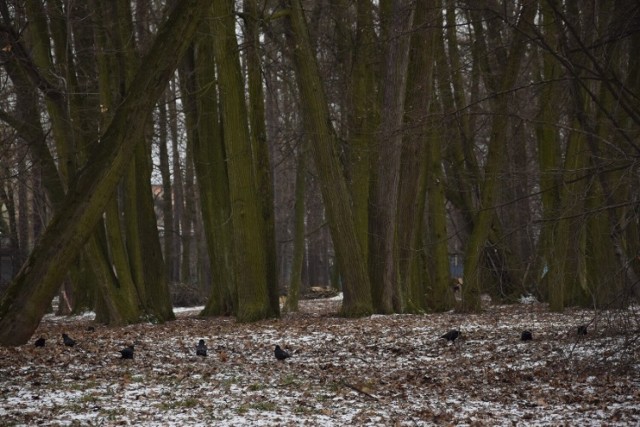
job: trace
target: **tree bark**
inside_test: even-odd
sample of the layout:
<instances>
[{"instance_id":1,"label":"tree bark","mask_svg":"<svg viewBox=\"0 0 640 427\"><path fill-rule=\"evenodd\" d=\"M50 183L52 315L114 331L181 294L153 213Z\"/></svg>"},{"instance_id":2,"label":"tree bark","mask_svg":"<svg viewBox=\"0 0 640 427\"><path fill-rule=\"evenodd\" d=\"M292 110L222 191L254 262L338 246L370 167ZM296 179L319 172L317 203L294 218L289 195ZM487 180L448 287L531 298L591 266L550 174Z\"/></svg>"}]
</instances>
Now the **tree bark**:
<instances>
[{"instance_id":1,"label":"tree bark","mask_svg":"<svg viewBox=\"0 0 640 427\"><path fill-rule=\"evenodd\" d=\"M196 41L197 54L194 65L186 65L195 73L197 98L195 107L187 102L188 109L197 109L197 132L192 140L188 141L194 154L194 165L200 196L203 222L211 269L211 289L207 303L201 315L211 316L235 313L237 306L237 295L234 270L230 267L233 261L233 248L230 199L226 156L218 108L218 95L215 83L215 69L212 25L208 19L201 24L202 31Z\"/></svg>"},{"instance_id":2,"label":"tree bark","mask_svg":"<svg viewBox=\"0 0 640 427\"><path fill-rule=\"evenodd\" d=\"M491 233L492 224L495 214L495 204L498 195L501 169L504 164L507 139L508 117L508 97L503 94L512 88L517 78L525 51L526 39L520 32L515 34L515 39L507 55L501 82L498 82L488 63L484 65L485 84L494 91L499 93L494 103L495 113L492 123L487 158L484 170L484 180L481 186L480 205L476 212L472 230L465 252L463 297L459 309L464 312L475 312L481 309L480 303L481 283L480 267L487 240ZM517 23L521 27L530 25L537 9L531 5L524 5ZM487 50L485 46L481 55L485 59ZM477 22L477 29L484 24Z\"/></svg>"},{"instance_id":3,"label":"tree bark","mask_svg":"<svg viewBox=\"0 0 640 427\"><path fill-rule=\"evenodd\" d=\"M306 153L301 149L299 149L296 173L295 186L294 225L294 232L293 255L289 285L286 303L286 307L287 311L294 312L298 311L298 307L299 297L302 279L302 273L304 257L305 227L305 186L306 176L305 157Z\"/></svg>"},{"instance_id":4,"label":"tree bark","mask_svg":"<svg viewBox=\"0 0 640 427\"><path fill-rule=\"evenodd\" d=\"M381 121L377 144L375 166L375 177L372 183L369 227L370 241L369 267L371 279L373 301L375 310L382 313L403 312L405 307L404 297L400 285L398 258L398 203L403 133L404 106L409 58L410 30L412 26L414 11L409 1L397 1L393 4L387 51L385 55L384 76L381 85L383 89L381 113Z\"/></svg>"},{"instance_id":5,"label":"tree bark","mask_svg":"<svg viewBox=\"0 0 640 427\"><path fill-rule=\"evenodd\" d=\"M244 95L244 84L242 80L233 12L233 0L213 2L214 22L213 20L214 38L213 44L218 72L225 146L227 157L233 233L234 264L237 280L238 304L236 316L237 320L243 322L253 321L273 316L276 312L271 308L267 278L267 261L273 258L266 255L264 222L261 213L261 204L257 192L248 125L248 117Z\"/></svg>"},{"instance_id":6,"label":"tree bark","mask_svg":"<svg viewBox=\"0 0 640 427\"><path fill-rule=\"evenodd\" d=\"M269 149L265 124L265 116L264 95L261 72L261 61L259 51L259 23L258 8L255 0L244 0L245 23L246 39L245 44L249 101L249 111L250 135L254 164L256 184L260 200L264 234L264 248L267 264L267 281L271 310L278 316L280 311L279 301L275 229L274 194Z\"/></svg>"},{"instance_id":7,"label":"tree bark","mask_svg":"<svg viewBox=\"0 0 640 427\"><path fill-rule=\"evenodd\" d=\"M317 62L312 50L305 18L300 0L290 0L288 21L289 25L288 36L292 50L298 86L302 102L302 113L305 127L311 143L311 151L320 180L321 189L333 241L335 246L337 263L344 279L343 284L344 297L342 311L345 316L360 316L372 313L371 290L364 255L360 246L348 189L338 156L336 136L331 124L327 101L319 74Z\"/></svg>"},{"instance_id":8,"label":"tree bark","mask_svg":"<svg viewBox=\"0 0 640 427\"><path fill-rule=\"evenodd\" d=\"M193 36L202 9L209 4L211 0L187 0L177 4L167 21L159 30L151 50L144 58L131 86L131 90L117 110L111 123L102 136L101 142L91 154L87 166L80 171L77 179L72 182L65 200L45 231L41 239L6 292L0 304L0 345L24 345L35 330L68 270L92 232L135 150L136 143L140 143L146 119Z\"/></svg>"}]
</instances>

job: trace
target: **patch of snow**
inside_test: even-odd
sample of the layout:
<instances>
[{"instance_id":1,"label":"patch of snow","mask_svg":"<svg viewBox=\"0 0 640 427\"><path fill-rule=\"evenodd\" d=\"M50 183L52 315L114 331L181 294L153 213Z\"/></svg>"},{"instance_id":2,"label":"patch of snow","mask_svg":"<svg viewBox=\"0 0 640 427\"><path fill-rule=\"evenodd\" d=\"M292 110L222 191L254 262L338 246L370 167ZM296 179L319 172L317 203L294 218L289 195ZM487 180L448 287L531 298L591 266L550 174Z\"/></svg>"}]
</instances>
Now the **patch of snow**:
<instances>
[{"instance_id":1,"label":"patch of snow","mask_svg":"<svg viewBox=\"0 0 640 427\"><path fill-rule=\"evenodd\" d=\"M531 294L527 294L529 295L522 295L519 300L520 304L533 304L538 303L538 302L537 298L533 295Z\"/></svg>"}]
</instances>

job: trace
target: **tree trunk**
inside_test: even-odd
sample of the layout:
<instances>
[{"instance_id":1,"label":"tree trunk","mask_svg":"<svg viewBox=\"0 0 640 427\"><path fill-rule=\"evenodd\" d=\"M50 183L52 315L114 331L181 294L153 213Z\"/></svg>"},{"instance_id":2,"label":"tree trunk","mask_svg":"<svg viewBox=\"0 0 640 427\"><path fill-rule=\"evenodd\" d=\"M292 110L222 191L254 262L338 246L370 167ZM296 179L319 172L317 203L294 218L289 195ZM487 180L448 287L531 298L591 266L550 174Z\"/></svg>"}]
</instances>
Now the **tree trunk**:
<instances>
[{"instance_id":1,"label":"tree trunk","mask_svg":"<svg viewBox=\"0 0 640 427\"><path fill-rule=\"evenodd\" d=\"M424 225L424 213L427 190L427 185L440 185L441 190L444 182L442 172L440 154L441 146L439 138L434 138L433 125L428 118L430 114L433 84L434 45L436 30L430 29L433 25L436 14L439 10L439 0L433 0L416 4L414 30L411 37L411 46L408 69L406 112L406 126L408 130L404 136L404 143L402 150L398 211L399 267L402 291L405 296L406 310L414 312L424 311L427 291L422 253ZM433 163L438 165L435 169L430 169L431 164L427 164L427 152L432 148L438 153ZM441 241L435 242L438 246L444 246L444 259L448 275L447 240L441 237ZM441 205L429 205L437 209L441 206L444 213L444 197ZM434 174L428 184L427 173ZM436 195L435 190L428 195Z\"/></svg>"},{"instance_id":2,"label":"tree trunk","mask_svg":"<svg viewBox=\"0 0 640 427\"><path fill-rule=\"evenodd\" d=\"M369 267L371 279L373 301L375 310L382 313L404 312L405 302L400 286L398 255L397 217L403 132L404 104L406 91L410 38L410 30L412 26L414 11L409 1L396 1L393 6L388 46L385 55L385 67L383 80L381 86L383 87L380 130L377 144L375 165L376 171L371 190L372 197L370 209L370 244Z\"/></svg>"},{"instance_id":3,"label":"tree trunk","mask_svg":"<svg viewBox=\"0 0 640 427\"><path fill-rule=\"evenodd\" d=\"M350 93L348 124L350 137L348 142L349 150L347 172L349 178L348 183L353 205L354 216L359 243L366 258L369 253L369 210L371 167L371 160L370 155L375 141L372 137L378 125L379 120L376 83L377 79L376 69L370 65L378 55L374 27L372 5L370 0L357 1L355 47L352 60L353 64L348 89Z\"/></svg>"},{"instance_id":4,"label":"tree trunk","mask_svg":"<svg viewBox=\"0 0 640 427\"><path fill-rule=\"evenodd\" d=\"M72 184L65 200L43 234L41 239L4 295L0 304L0 345L18 345L26 343L37 327L48 306L69 268L92 233L128 163L132 157L136 144L141 141L146 120L176 66L179 59L186 49L196 28L201 9L209 4L210 0L187 0L177 4L167 21L159 30L153 46L141 63L145 67L138 70L130 90L123 102L118 108L110 125L102 135L101 142L91 154L87 166L80 171L78 178Z\"/></svg>"},{"instance_id":5,"label":"tree trunk","mask_svg":"<svg viewBox=\"0 0 640 427\"><path fill-rule=\"evenodd\" d=\"M269 292L267 280L267 260L273 259L265 254L265 235L260 200L257 193L248 125L248 120L235 29L232 0L213 2L214 23L213 21L214 37L213 42L217 66L225 144L227 159L233 231L234 267L236 273L238 298L237 319L242 322L253 321L273 316L275 312L270 305Z\"/></svg>"},{"instance_id":6,"label":"tree trunk","mask_svg":"<svg viewBox=\"0 0 640 427\"><path fill-rule=\"evenodd\" d=\"M344 279L343 285L344 297L342 311L345 316L360 316L370 314L372 310L371 291L364 255L360 246L346 181L338 158L336 137L331 124L329 111L316 60L310 43L308 31L300 0L292 0L287 2L290 7L288 19L290 30L287 34L290 40L298 85L301 96L303 121L311 142L311 151L320 180L321 188L336 253L337 262Z\"/></svg>"},{"instance_id":7,"label":"tree trunk","mask_svg":"<svg viewBox=\"0 0 640 427\"><path fill-rule=\"evenodd\" d=\"M287 311L294 312L298 311L298 304L302 278L302 271L304 258L305 228L305 205L304 201L305 197L305 183L306 179L305 152L299 148L296 173L295 188L294 227L293 260L292 258L291 274L286 302L286 307Z\"/></svg>"},{"instance_id":8,"label":"tree trunk","mask_svg":"<svg viewBox=\"0 0 640 427\"><path fill-rule=\"evenodd\" d=\"M258 10L255 0L244 0L244 11L247 17L245 24L246 37L245 44L249 101L249 113L250 133L255 172L256 186L260 200L264 234L264 248L267 265L267 281L271 310L278 316L280 311L279 300L275 230L274 194L268 143L265 122L264 92L262 87L261 62L259 53Z\"/></svg>"},{"instance_id":9,"label":"tree trunk","mask_svg":"<svg viewBox=\"0 0 640 427\"><path fill-rule=\"evenodd\" d=\"M495 102L495 111L492 123L486 163L484 173L484 180L481 187L480 204L475 216L474 227L468 242L465 255L463 296L459 309L464 312L474 312L480 310L481 276L480 265L495 214L495 204L499 190L500 174L505 158L509 118L508 113L508 98L504 93L510 90L516 81L525 51L526 41L523 35L518 32L507 56L501 83L496 82L496 76L492 74L488 65L484 65L484 75L486 85L499 93ZM522 27L531 23L536 11L532 5L524 5L517 24ZM486 58L487 50L485 46L481 55ZM475 24L480 28L482 22Z\"/></svg>"},{"instance_id":10,"label":"tree trunk","mask_svg":"<svg viewBox=\"0 0 640 427\"><path fill-rule=\"evenodd\" d=\"M163 229L163 239L164 255L166 276L170 283L177 282L178 280L176 264L175 243L177 236L176 232L173 228L174 221L173 216L173 193L171 179L171 174L168 150L169 143L167 125L168 120L166 104L166 97L159 103L158 110L158 132L159 168L162 181L162 207Z\"/></svg>"},{"instance_id":11,"label":"tree trunk","mask_svg":"<svg viewBox=\"0 0 640 427\"><path fill-rule=\"evenodd\" d=\"M203 30L196 41L197 53L194 65L185 64L184 67L192 67L195 73L197 93L196 106L191 105L191 101L187 102L188 110L197 109L197 132L189 142L194 156L194 167L198 182L204 228L208 251L211 271L211 289L207 303L201 314L209 316L235 313L237 306L237 294L235 282L235 273L232 267L233 257L233 248L230 200L226 156L218 110L218 96L215 83L215 70L212 29L210 21L204 21L201 26Z\"/></svg>"}]
</instances>

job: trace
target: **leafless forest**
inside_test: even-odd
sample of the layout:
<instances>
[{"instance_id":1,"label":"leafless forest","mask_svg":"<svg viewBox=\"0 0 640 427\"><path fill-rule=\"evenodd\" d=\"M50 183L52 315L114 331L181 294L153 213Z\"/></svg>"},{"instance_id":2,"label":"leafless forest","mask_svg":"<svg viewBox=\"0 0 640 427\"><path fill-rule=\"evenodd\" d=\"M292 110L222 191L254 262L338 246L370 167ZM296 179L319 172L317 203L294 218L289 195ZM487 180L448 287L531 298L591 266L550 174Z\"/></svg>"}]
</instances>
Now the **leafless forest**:
<instances>
[{"instance_id":1,"label":"leafless forest","mask_svg":"<svg viewBox=\"0 0 640 427\"><path fill-rule=\"evenodd\" d=\"M0 268L3 294L0 303L0 344L11 346L28 343L57 295L59 314L94 312L97 324L121 326L149 320L160 323L173 319L177 299L204 305L202 316L232 315L243 323L275 318L298 309L298 300L313 287L331 288L344 294L338 313L346 317L402 313L480 313L483 295L507 304L529 295L559 313L568 308L625 309L638 294L640 256L638 159L640 152L640 4L634 0L424 0L324 0L44 1L0 1Z\"/></svg>"}]
</instances>

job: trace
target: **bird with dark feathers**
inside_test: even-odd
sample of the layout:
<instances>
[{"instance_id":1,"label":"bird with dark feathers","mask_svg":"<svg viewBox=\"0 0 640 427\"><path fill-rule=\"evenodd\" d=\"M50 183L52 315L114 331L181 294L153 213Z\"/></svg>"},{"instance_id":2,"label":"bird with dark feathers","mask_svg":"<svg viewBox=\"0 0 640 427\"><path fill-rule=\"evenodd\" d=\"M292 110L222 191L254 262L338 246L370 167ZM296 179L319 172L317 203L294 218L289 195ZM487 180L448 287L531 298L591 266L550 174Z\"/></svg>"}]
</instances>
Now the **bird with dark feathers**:
<instances>
[{"instance_id":1,"label":"bird with dark feathers","mask_svg":"<svg viewBox=\"0 0 640 427\"><path fill-rule=\"evenodd\" d=\"M579 325L577 329L577 335L582 336L587 335L587 325Z\"/></svg>"},{"instance_id":2,"label":"bird with dark feathers","mask_svg":"<svg viewBox=\"0 0 640 427\"><path fill-rule=\"evenodd\" d=\"M282 361L286 359L291 357L291 356L288 352L284 350L278 345L276 345L275 348L274 352L276 359Z\"/></svg>"},{"instance_id":3,"label":"bird with dark feathers","mask_svg":"<svg viewBox=\"0 0 640 427\"><path fill-rule=\"evenodd\" d=\"M523 330L521 334L521 340L524 341L529 341L533 339L531 331L527 330Z\"/></svg>"},{"instance_id":4,"label":"bird with dark feathers","mask_svg":"<svg viewBox=\"0 0 640 427\"><path fill-rule=\"evenodd\" d=\"M45 345L45 338L41 337L34 342L35 347L44 347Z\"/></svg>"},{"instance_id":5,"label":"bird with dark feathers","mask_svg":"<svg viewBox=\"0 0 640 427\"><path fill-rule=\"evenodd\" d=\"M446 339L447 341L451 341L454 342L461 334L459 330L452 329L440 337L442 339Z\"/></svg>"},{"instance_id":6,"label":"bird with dark feathers","mask_svg":"<svg viewBox=\"0 0 640 427\"><path fill-rule=\"evenodd\" d=\"M62 336L64 345L66 346L73 347L76 343L76 341L71 338L65 333L63 333Z\"/></svg>"},{"instance_id":7,"label":"bird with dark feathers","mask_svg":"<svg viewBox=\"0 0 640 427\"><path fill-rule=\"evenodd\" d=\"M134 353L134 346L132 345L130 345L124 348L125 349L120 350L122 360L123 359L133 359Z\"/></svg>"},{"instance_id":8,"label":"bird with dark feathers","mask_svg":"<svg viewBox=\"0 0 640 427\"><path fill-rule=\"evenodd\" d=\"M204 340L202 339L200 339L198 344L196 347L196 355L206 357L207 355L207 347Z\"/></svg>"}]
</instances>

